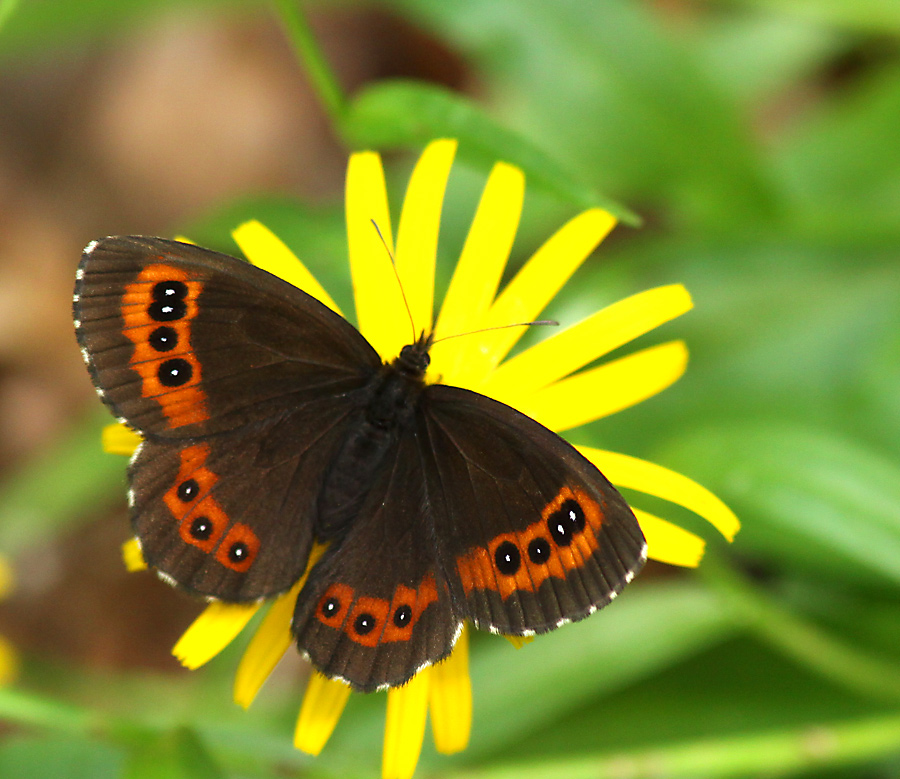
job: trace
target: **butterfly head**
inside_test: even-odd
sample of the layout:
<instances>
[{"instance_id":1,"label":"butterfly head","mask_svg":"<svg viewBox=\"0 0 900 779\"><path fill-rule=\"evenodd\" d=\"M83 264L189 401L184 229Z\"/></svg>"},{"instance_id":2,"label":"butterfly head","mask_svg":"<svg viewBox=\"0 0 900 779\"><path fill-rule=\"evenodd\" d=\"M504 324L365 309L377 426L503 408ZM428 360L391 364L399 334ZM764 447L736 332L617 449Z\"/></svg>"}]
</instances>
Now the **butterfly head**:
<instances>
[{"instance_id":1,"label":"butterfly head","mask_svg":"<svg viewBox=\"0 0 900 779\"><path fill-rule=\"evenodd\" d=\"M403 347L393 364L400 372L411 377L421 379L430 365L430 358L429 351L433 342L433 333L427 335L423 332L416 341Z\"/></svg>"}]
</instances>

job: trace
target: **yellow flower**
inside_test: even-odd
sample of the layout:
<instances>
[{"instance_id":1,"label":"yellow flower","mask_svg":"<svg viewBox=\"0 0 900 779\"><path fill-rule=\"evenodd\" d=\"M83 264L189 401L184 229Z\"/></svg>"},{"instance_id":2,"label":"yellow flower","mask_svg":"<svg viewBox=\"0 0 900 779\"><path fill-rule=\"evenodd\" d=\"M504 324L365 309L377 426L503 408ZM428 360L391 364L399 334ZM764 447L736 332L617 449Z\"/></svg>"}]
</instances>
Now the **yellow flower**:
<instances>
[{"instance_id":1,"label":"yellow flower","mask_svg":"<svg viewBox=\"0 0 900 779\"><path fill-rule=\"evenodd\" d=\"M499 161L491 172L434 328L435 339L480 330L475 334L434 344L429 379L474 390L516 407L558 433L627 408L665 389L683 374L688 354L681 340L650 347L583 372L579 369L691 308L690 296L680 284L640 292L600 311L511 358L505 359L525 328L485 329L535 319L615 224L615 217L600 209L587 210L564 225L533 256L498 295L499 286L518 225L524 194L524 175L518 168ZM346 213L350 261L359 330L387 361L411 340L409 314L419 328L433 322L435 260L444 192L457 144L445 138L427 146L410 178L394 246L384 174L378 153L357 152L350 158L346 189ZM389 690L382 775L387 779L411 777L417 763L429 711L437 750L446 754L462 750L468 742L472 703L468 667L468 643L465 631L448 659L419 673L404 687ZM615 484L687 507L708 520L730 540L739 528L735 515L711 493L684 476L635 457L588 447L579 448ZM289 628L294 603L305 577L288 593L274 600L246 650L236 676L234 696L246 708L292 641ZM217 654L240 632L260 606L212 603L172 650L185 666L195 669ZM288 280L340 313L332 298L279 239L256 221L241 225L233 235L246 256L254 264ZM297 722L295 746L316 755L330 736L348 698L349 686L312 674ZM705 551L703 539L656 516L634 509L649 544L649 557L675 565L696 566ZM108 450L132 452L138 437L115 425L105 433ZM393 254L410 310L406 306L373 220ZM125 545L126 562L131 570L143 565L136 542Z\"/></svg>"},{"instance_id":2,"label":"yellow flower","mask_svg":"<svg viewBox=\"0 0 900 779\"><path fill-rule=\"evenodd\" d=\"M14 680L18 672L18 659L15 651L6 639L0 636L0 686L8 684ZM13 576L12 569L4 558L0 556L0 599L5 598L13 587Z\"/></svg>"}]
</instances>

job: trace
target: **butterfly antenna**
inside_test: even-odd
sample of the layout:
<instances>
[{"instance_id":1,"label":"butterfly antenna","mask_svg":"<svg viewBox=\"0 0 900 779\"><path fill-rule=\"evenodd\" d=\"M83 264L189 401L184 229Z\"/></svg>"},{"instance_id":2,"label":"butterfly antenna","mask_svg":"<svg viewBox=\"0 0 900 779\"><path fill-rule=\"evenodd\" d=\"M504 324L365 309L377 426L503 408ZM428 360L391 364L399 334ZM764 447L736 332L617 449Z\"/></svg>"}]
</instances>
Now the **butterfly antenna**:
<instances>
[{"instance_id":1,"label":"butterfly antenna","mask_svg":"<svg viewBox=\"0 0 900 779\"><path fill-rule=\"evenodd\" d=\"M433 344L455 338L491 331L516 327L541 326L559 326L559 322L554 320L537 320L533 321L518 323L514 323L496 326L445 336L434 341Z\"/></svg>"},{"instance_id":2,"label":"butterfly antenna","mask_svg":"<svg viewBox=\"0 0 900 779\"><path fill-rule=\"evenodd\" d=\"M379 227L373 218L371 221L389 257L394 274L398 284L411 325L413 340L415 342L417 338L416 330L413 317L403 285L398 272L395 259Z\"/></svg>"}]
</instances>

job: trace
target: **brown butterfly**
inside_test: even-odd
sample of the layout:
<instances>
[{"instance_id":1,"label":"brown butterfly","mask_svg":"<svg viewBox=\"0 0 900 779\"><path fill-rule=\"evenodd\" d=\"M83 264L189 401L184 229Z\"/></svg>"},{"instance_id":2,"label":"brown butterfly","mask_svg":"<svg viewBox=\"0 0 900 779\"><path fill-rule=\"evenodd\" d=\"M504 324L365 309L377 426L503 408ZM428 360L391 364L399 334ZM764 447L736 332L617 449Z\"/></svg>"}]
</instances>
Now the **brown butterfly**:
<instances>
[{"instance_id":1,"label":"brown butterfly","mask_svg":"<svg viewBox=\"0 0 900 779\"><path fill-rule=\"evenodd\" d=\"M183 243L156 238L112 237L88 245L77 273L74 301L75 330L97 391L115 415L145 438L129 468L132 523L146 562L166 580L190 592L226 602L251 602L286 592L305 572L313 541L329 543L297 598L292 627L298 646L322 673L364 691L403 684L422 668L448 656L465 620L494 633L523 636L549 631L607 605L632 578L646 559L646 544L632 511L600 471L559 436L509 406L462 388L424 382L433 337L425 333L387 364L353 326L314 298L278 278L237 259Z\"/></svg>"}]
</instances>

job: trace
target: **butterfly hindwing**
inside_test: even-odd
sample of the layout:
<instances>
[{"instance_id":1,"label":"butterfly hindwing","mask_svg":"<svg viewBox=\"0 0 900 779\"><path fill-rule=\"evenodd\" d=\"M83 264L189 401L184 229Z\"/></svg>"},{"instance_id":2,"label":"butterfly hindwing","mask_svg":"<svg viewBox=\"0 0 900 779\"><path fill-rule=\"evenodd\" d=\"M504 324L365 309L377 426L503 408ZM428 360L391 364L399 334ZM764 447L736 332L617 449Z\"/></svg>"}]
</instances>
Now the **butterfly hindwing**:
<instances>
[{"instance_id":1,"label":"butterfly hindwing","mask_svg":"<svg viewBox=\"0 0 900 779\"><path fill-rule=\"evenodd\" d=\"M78 272L74 308L76 333L101 396L117 417L144 433L173 438L193 437L237 429L251 422L265 420L307 400L358 388L381 364L376 352L350 324L318 301L293 286L240 260L187 244L157 238L112 237L87 247Z\"/></svg>"},{"instance_id":2,"label":"butterfly hindwing","mask_svg":"<svg viewBox=\"0 0 900 779\"><path fill-rule=\"evenodd\" d=\"M249 601L286 591L301 577L311 548L317 497L328 466L348 431L352 405L329 396L307 403L280 418L214 437L188 440L150 439L143 443L130 468L133 528L146 562L168 580L193 593L233 602Z\"/></svg>"},{"instance_id":3,"label":"butterfly hindwing","mask_svg":"<svg viewBox=\"0 0 900 779\"><path fill-rule=\"evenodd\" d=\"M611 601L633 577L646 558L646 544L635 517L623 499L597 469L564 440L531 419L505 405L464 389L435 385L426 389L420 414L427 488L436 526L441 527L438 543L441 562L458 608L480 628L504 634L526 635L550 630L568 621L581 619Z\"/></svg>"},{"instance_id":4,"label":"butterfly hindwing","mask_svg":"<svg viewBox=\"0 0 900 779\"><path fill-rule=\"evenodd\" d=\"M308 654L316 668L327 676L343 678L359 690L366 691L405 683L421 668L448 656L461 628L461 619L453 610L448 589L436 555L432 517L427 501L418 442L410 430L395 445L345 536L333 544L313 570L297 601L293 628L299 647Z\"/></svg>"}]
</instances>

